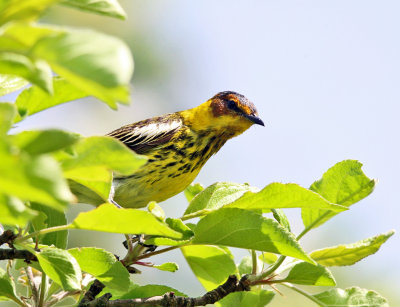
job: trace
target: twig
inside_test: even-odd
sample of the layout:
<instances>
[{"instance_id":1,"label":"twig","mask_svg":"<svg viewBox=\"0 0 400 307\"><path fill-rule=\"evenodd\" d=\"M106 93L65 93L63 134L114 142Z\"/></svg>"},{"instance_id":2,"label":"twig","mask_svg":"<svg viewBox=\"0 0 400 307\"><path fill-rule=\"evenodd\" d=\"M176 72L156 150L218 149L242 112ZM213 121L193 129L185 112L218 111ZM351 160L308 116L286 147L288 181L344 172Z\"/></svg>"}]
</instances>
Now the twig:
<instances>
[{"instance_id":1,"label":"twig","mask_svg":"<svg viewBox=\"0 0 400 307\"><path fill-rule=\"evenodd\" d=\"M85 294L82 300L79 304L78 307L89 306L90 302L94 301L96 296L102 291L105 286L105 285L100 282L99 280L95 279L93 283Z\"/></svg>"},{"instance_id":2,"label":"twig","mask_svg":"<svg viewBox=\"0 0 400 307\"><path fill-rule=\"evenodd\" d=\"M32 271L32 268L28 266L28 267L25 268L25 271L31 288L32 294L32 300L35 302L37 302L39 297L39 294L37 284L35 281Z\"/></svg>"},{"instance_id":3,"label":"twig","mask_svg":"<svg viewBox=\"0 0 400 307\"><path fill-rule=\"evenodd\" d=\"M23 259L27 262L29 263L31 261L37 261L37 259L35 255L34 255L30 252L26 250L6 249L0 249L0 260L11 259Z\"/></svg>"},{"instance_id":4,"label":"twig","mask_svg":"<svg viewBox=\"0 0 400 307\"><path fill-rule=\"evenodd\" d=\"M157 296L146 298L141 298L125 300L114 300L110 301L111 295L107 294L99 298L89 301L81 302L78 307L97 307L104 306L111 307L156 306L174 306L178 307L189 306L204 306L208 304L212 304L220 300L229 294L234 292L245 291L250 291L250 282L245 274L239 281L235 275L231 275L224 284L209 292L200 297L194 298L177 296L172 292L167 293L162 296Z\"/></svg>"},{"instance_id":5,"label":"twig","mask_svg":"<svg viewBox=\"0 0 400 307\"><path fill-rule=\"evenodd\" d=\"M0 246L6 243L8 243L11 247L13 242L17 236L18 235L14 234L12 230L5 230L0 236Z\"/></svg>"}]
</instances>

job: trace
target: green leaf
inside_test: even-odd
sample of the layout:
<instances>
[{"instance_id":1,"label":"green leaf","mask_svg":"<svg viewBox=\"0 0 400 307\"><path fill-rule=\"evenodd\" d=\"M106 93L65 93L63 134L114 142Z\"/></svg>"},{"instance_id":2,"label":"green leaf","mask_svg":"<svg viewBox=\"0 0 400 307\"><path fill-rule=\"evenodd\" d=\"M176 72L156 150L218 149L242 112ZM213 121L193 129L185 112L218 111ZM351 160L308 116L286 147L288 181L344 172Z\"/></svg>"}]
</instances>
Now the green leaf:
<instances>
[{"instance_id":1,"label":"green leaf","mask_svg":"<svg viewBox=\"0 0 400 307\"><path fill-rule=\"evenodd\" d=\"M187 246L180 248L185 258L196 277L207 291L214 289L224 282L225 282L229 275L236 273L236 267L233 256L229 250L229 249L223 247L202 245L195 245L191 246Z\"/></svg>"},{"instance_id":2,"label":"green leaf","mask_svg":"<svg viewBox=\"0 0 400 307\"><path fill-rule=\"evenodd\" d=\"M159 269L159 270L173 272L177 271L179 268L177 264L173 262L169 262L159 265L153 265L152 267Z\"/></svg>"},{"instance_id":3,"label":"green leaf","mask_svg":"<svg viewBox=\"0 0 400 307\"><path fill-rule=\"evenodd\" d=\"M302 249L292 233L289 232L278 223L273 220L251 211L235 208L223 208L209 214L200 220L195 230L195 236L192 244L212 244L221 245L265 251L293 257L313 263L314 262Z\"/></svg>"},{"instance_id":4,"label":"green leaf","mask_svg":"<svg viewBox=\"0 0 400 307\"><path fill-rule=\"evenodd\" d=\"M38 214L26 207L22 201L17 198L1 194L0 193L0 223L6 225L17 225L22 227L26 226L27 222L34 218Z\"/></svg>"},{"instance_id":5,"label":"green leaf","mask_svg":"<svg viewBox=\"0 0 400 307\"><path fill-rule=\"evenodd\" d=\"M75 152L75 156L65 155L61 160L63 169L66 171L77 168L92 167L97 166L106 168L117 172L123 175L130 175L141 166L146 163L147 159L145 156L141 156L136 154L122 143L112 137L100 136L95 136L82 139L74 146Z\"/></svg>"},{"instance_id":6,"label":"green leaf","mask_svg":"<svg viewBox=\"0 0 400 307\"><path fill-rule=\"evenodd\" d=\"M323 286L335 286L336 284L334 277L328 269L320 265L316 266L306 262L300 262L295 265L290 271L287 277L281 281L283 281L298 284L306 285Z\"/></svg>"},{"instance_id":7,"label":"green leaf","mask_svg":"<svg viewBox=\"0 0 400 307\"><path fill-rule=\"evenodd\" d=\"M31 203L31 208L39 212L40 214L39 218L40 218L38 225L33 225L35 231L37 231L46 228L63 225L67 225L67 220L64 212L61 212L34 202ZM42 244L49 245L49 246L53 245L58 248L64 249L67 247L68 237L68 230L64 230L60 231L48 233L41 236L39 242ZM34 223L36 219L35 220L31 222Z\"/></svg>"},{"instance_id":8,"label":"green leaf","mask_svg":"<svg viewBox=\"0 0 400 307\"><path fill-rule=\"evenodd\" d=\"M30 201L34 201L54 208L61 211L69 202L73 201L73 196L70 192L56 161L50 157L43 155L35 157L30 157L26 155L12 155L0 149L0 174L0 193L17 197L23 200Z\"/></svg>"},{"instance_id":9,"label":"green leaf","mask_svg":"<svg viewBox=\"0 0 400 307\"><path fill-rule=\"evenodd\" d=\"M0 74L8 74L21 77L34 84L38 86L48 93L52 93L52 73L50 68L46 62L42 60L33 60L22 54L15 53L9 52L0 52Z\"/></svg>"},{"instance_id":10,"label":"green leaf","mask_svg":"<svg viewBox=\"0 0 400 307\"><path fill-rule=\"evenodd\" d=\"M199 211L206 209L210 210L214 210L218 209L227 204L231 203L242 196L245 192L252 191L258 191L258 189L247 184L240 184L225 182L217 182L197 194L192 200L190 204L184 213L185 215L192 214Z\"/></svg>"},{"instance_id":11,"label":"green leaf","mask_svg":"<svg viewBox=\"0 0 400 307\"><path fill-rule=\"evenodd\" d=\"M80 290L81 288L81 271L77 261L71 254L64 250L52 247L48 248L42 249L40 253L35 253L38 259L40 265L44 272L55 282L61 286L65 291Z\"/></svg>"},{"instance_id":12,"label":"green leaf","mask_svg":"<svg viewBox=\"0 0 400 307\"><path fill-rule=\"evenodd\" d=\"M285 228L289 231L291 231L290 225L289 221L287 217L283 211L284 210L278 209L271 209L272 212L275 219L276 220Z\"/></svg>"},{"instance_id":13,"label":"green leaf","mask_svg":"<svg viewBox=\"0 0 400 307\"><path fill-rule=\"evenodd\" d=\"M0 136L6 134L8 131L12 126L12 119L14 118L16 111L14 105L10 103L0 103Z\"/></svg>"},{"instance_id":14,"label":"green leaf","mask_svg":"<svg viewBox=\"0 0 400 307\"><path fill-rule=\"evenodd\" d=\"M118 0L62 0L60 3L68 6L77 8L84 11L88 11L107 16L114 17L121 19L125 19L126 15L124 11L117 1Z\"/></svg>"},{"instance_id":15,"label":"green leaf","mask_svg":"<svg viewBox=\"0 0 400 307\"><path fill-rule=\"evenodd\" d=\"M278 256L277 255L272 253L264 252L257 258L259 259L263 262L268 264L272 264L278 260Z\"/></svg>"},{"instance_id":16,"label":"green leaf","mask_svg":"<svg viewBox=\"0 0 400 307\"><path fill-rule=\"evenodd\" d=\"M69 30L62 33L46 37L38 41L33 48L32 52L34 56L45 60L50 64L54 71L78 88L90 95L92 95L104 101L111 107L115 109L117 101L125 103L129 102L129 92L128 87L133 71L133 61L129 48L121 41L115 37L88 30Z\"/></svg>"},{"instance_id":17,"label":"green leaf","mask_svg":"<svg viewBox=\"0 0 400 307\"><path fill-rule=\"evenodd\" d=\"M151 213L135 209L120 209L111 204L103 204L97 208L88 212L80 213L71 225L71 229L81 229L117 233L121 233L157 235L180 239L182 238L182 234L171 229L164 223L155 218Z\"/></svg>"},{"instance_id":18,"label":"green leaf","mask_svg":"<svg viewBox=\"0 0 400 307\"><path fill-rule=\"evenodd\" d=\"M389 307L387 300L375 291L368 290L357 287L352 287L344 290L339 288L332 289L315 295L313 296L323 303L328 307L346 306L350 306L381 307Z\"/></svg>"},{"instance_id":19,"label":"green leaf","mask_svg":"<svg viewBox=\"0 0 400 307\"><path fill-rule=\"evenodd\" d=\"M0 36L0 51L13 51L18 53L23 54L29 53L30 48L41 38L58 33L62 32L61 28L57 28L49 26L40 25L33 23L18 22L16 23L10 23L3 27L3 31Z\"/></svg>"},{"instance_id":20,"label":"green leaf","mask_svg":"<svg viewBox=\"0 0 400 307\"><path fill-rule=\"evenodd\" d=\"M144 298L162 295L168 292L173 292L175 295L180 296L184 296L186 297L187 295L173 288L167 286L161 285L148 285L144 286L138 286L131 290L127 293L119 298L122 299L127 299Z\"/></svg>"},{"instance_id":21,"label":"green leaf","mask_svg":"<svg viewBox=\"0 0 400 307\"><path fill-rule=\"evenodd\" d=\"M52 152L65 148L73 144L80 139L79 135L60 130L50 129L51 130L35 131L24 131L12 136L12 140L13 144L29 154L34 155Z\"/></svg>"},{"instance_id":22,"label":"green leaf","mask_svg":"<svg viewBox=\"0 0 400 307\"><path fill-rule=\"evenodd\" d=\"M0 1L0 25L10 21L22 20L26 21L30 21L35 19L39 17L41 13L57 0L26 0L22 1L18 0Z\"/></svg>"},{"instance_id":23,"label":"green leaf","mask_svg":"<svg viewBox=\"0 0 400 307\"><path fill-rule=\"evenodd\" d=\"M239 274L242 275L247 274L251 274L252 272L253 267L252 258L251 256L244 256L241 260L238 266ZM263 266L263 262L259 260L257 260L257 266L258 270L256 271L260 271L260 267L261 269Z\"/></svg>"},{"instance_id":24,"label":"green leaf","mask_svg":"<svg viewBox=\"0 0 400 307\"><path fill-rule=\"evenodd\" d=\"M87 96L86 92L79 89L67 81L59 77L53 77L53 96L47 93L37 86L33 86L23 90L16 100L15 104L17 107L19 116L15 118L15 122L19 122L26 117L44 110L66 102L76 100Z\"/></svg>"},{"instance_id":25,"label":"green leaf","mask_svg":"<svg viewBox=\"0 0 400 307\"><path fill-rule=\"evenodd\" d=\"M264 290L252 289L251 291L230 293L230 294L218 302L217 301L216 306L227 307L235 306L236 307L263 307L269 304L273 298L275 294L273 291L268 290Z\"/></svg>"},{"instance_id":26,"label":"green leaf","mask_svg":"<svg viewBox=\"0 0 400 307\"><path fill-rule=\"evenodd\" d=\"M271 183L258 192L248 192L240 198L226 206L232 208L240 208L250 210L262 209L267 212L274 208L323 208L338 211L348 210L345 207L337 205L328 201L316 193L300 186L296 184Z\"/></svg>"},{"instance_id":27,"label":"green leaf","mask_svg":"<svg viewBox=\"0 0 400 307\"><path fill-rule=\"evenodd\" d=\"M342 266L351 265L363 259L364 258L377 252L382 244L386 242L394 233L394 229L392 231L362 240L352 244L340 245L326 248L314 251L309 255L320 264L326 266Z\"/></svg>"},{"instance_id":28,"label":"green leaf","mask_svg":"<svg viewBox=\"0 0 400 307\"><path fill-rule=\"evenodd\" d=\"M13 300L19 300L16 296L15 287L14 283L10 278L7 273L7 272L0 268L0 298L2 297L6 297Z\"/></svg>"},{"instance_id":29,"label":"green leaf","mask_svg":"<svg viewBox=\"0 0 400 307\"><path fill-rule=\"evenodd\" d=\"M161 221L164 221L165 219L165 213L163 209L155 202L153 201L152 203L151 201L147 207L148 211L154 215L155 217Z\"/></svg>"},{"instance_id":30,"label":"green leaf","mask_svg":"<svg viewBox=\"0 0 400 307\"><path fill-rule=\"evenodd\" d=\"M19 77L14 76L10 75L0 75L0 96L2 96L18 90L23 87L27 85L28 83L27 81Z\"/></svg>"},{"instance_id":31,"label":"green leaf","mask_svg":"<svg viewBox=\"0 0 400 307\"><path fill-rule=\"evenodd\" d=\"M129 175L146 163L147 158L136 154L131 150L120 142L110 137L88 137L80 140L74 147L75 154L72 156L65 153L57 155L58 160L61 161L65 177L73 180L79 184L70 184L71 190L78 198L80 202L98 205L106 201L109 196L112 180L111 170L112 170L124 175ZM94 196L84 188L86 187L95 192ZM95 196L98 196L96 200Z\"/></svg>"},{"instance_id":32,"label":"green leaf","mask_svg":"<svg viewBox=\"0 0 400 307\"><path fill-rule=\"evenodd\" d=\"M150 238L145 240L145 244L149 245L164 246L173 246L184 245L191 241L189 240L178 240L162 237L152 237Z\"/></svg>"},{"instance_id":33,"label":"green leaf","mask_svg":"<svg viewBox=\"0 0 400 307\"><path fill-rule=\"evenodd\" d=\"M184 191L184 194L188 202L190 203L195 196L199 193L204 190L204 186L199 183L194 183L196 184L191 183Z\"/></svg>"},{"instance_id":34,"label":"green leaf","mask_svg":"<svg viewBox=\"0 0 400 307\"><path fill-rule=\"evenodd\" d=\"M187 239L191 238L194 234L192 230L186 225L183 223L181 219L168 218L167 217L166 222L169 226L172 229L183 234L183 238L186 239Z\"/></svg>"},{"instance_id":35,"label":"green leaf","mask_svg":"<svg viewBox=\"0 0 400 307\"><path fill-rule=\"evenodd\" d=\"M375 184L375 180L368 178L361 169L362 165L361 163L355 160L345 160L336 164L325 173L322 178L311 185L310 189L318 193L330 202L348 207L366 197L373 191ZM318 227L337 214L337 212L327 211L328 210L308 209L302 209L302 217L305 227Z\"/></svg>"},{"instance_id":36,"label":"green leaf","mask_svg":"<svg viewBox=\"0 0 400 307\"><path fill-rule=\"evenodd\" d=\"M119 290L119 292L125 292L128 290L129 282L129 274L125 267L117 260L113 254L102 249L90 247L84 247L82 248L77 248L69 249L68 251L78 262L81 269L86 272L92 275L108 287L115 290Z\"/></svg>"},{"instance_id":37,"label":"green leaf","mask_svg":"<svg viewBox=\"0 0 400 307\"><path fill-rule=\"evenodd\" d=\"M167 217L166 222L170 228L176 231L181 233L183 235L181 239L179 240L174 240L169 238L157 237L152 237L146 240L144 244L151 244L159 246L164 245L172 246L176 246L188 243L191 238L192 238L194 234L192 230L179 219L168 218Z\"/></svg>"}]
</instances>

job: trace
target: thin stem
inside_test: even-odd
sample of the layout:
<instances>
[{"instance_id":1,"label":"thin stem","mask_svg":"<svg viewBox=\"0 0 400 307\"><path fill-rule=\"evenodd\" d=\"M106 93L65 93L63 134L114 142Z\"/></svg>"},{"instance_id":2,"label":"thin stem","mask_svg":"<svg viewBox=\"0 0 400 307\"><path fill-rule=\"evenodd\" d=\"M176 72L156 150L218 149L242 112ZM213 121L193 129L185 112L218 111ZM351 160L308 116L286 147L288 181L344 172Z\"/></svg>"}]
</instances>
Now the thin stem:
<instances>
[{"instance_id":1,"label":"thin stem","mask_svg":"<svg viewBox=\"0 0 400 307\"><path fill-rule=\"evenodd\" d=\"M20 306L25 307L29 306L28 305L16 297L13 296L9 298L12 300Z\"/></svg>"},{"instance_id":2,"label":"thin stem","mask_svg":"<svg viewBox=\"0 0 400 307\"><path fill-rule=\"evenodd\" d=\"M251 250L252 258L252 273L254 276L257 272L257 257L256 252L255 250Z\"/></svg>"},{"instance_id":3,"label":"thin stem","mask_svg":"<svg viewBox=\"0 0 400 307\"><path fill-rule=\"evenodd\" d=\"M20 243L34 237L42 235L53 232L66 230L70 229L71 225L59 225L61 226L56 226L48 228L43 229L32 233L26 236L19 238L18 237L15 241L16 243Z\"/></svg>"},{"instance_id":4,"label":"thin stem","mask_svg":"<svg viewBox=\"0 0 400 307\"><path fill-rule=\"evenodd\" d=\"M29 284L31 289L32 295L32 300L36 306L39 298L39 295L38 291L37 286L34 281L34 277L32 272L32 268L28 266L28 267L25 268L26 275L28 279Z\"/></svg>"},{"instance_id":5,"label":"thin stem","mask_svg":"<svg viewBox=\"0 0 400 307\"><path fill-rule=\"evenodd\" d=\"M173 246L156 251L144 254L137 257L136 260L140 260L146 258L147 258L163 253L179 248L185 245L180 245L178 246Z\"/></svg>"},{"instance_id":6,"label":"thin stem","mask_svg":"<svg viewBox=\"0 0 400 307\"><path fill-rule=\"evenodd\" d=\"M332 212L330 211L326 211L325 213L320 216L320 217L315 220L308 226L298 235L296 239L299 240L307 233L316 225L324 218Z\"/></svg>"},{"instance_id":7,"label":"thin stem","mask_svg":"<svg viewBox=\"0 0 400 307\"><path fill-rule=\"evenodd\" d=\"M259 275L257 279L263 279L270 275L278 269L279 267L283 262L286 258L286 256L280 256L277 261L264 272Z\"/></svg>"},{"instance_id":8,"label":"thin stem","mask_svg":"<svg viewBox=\"0 0 400 307\"><path fill-rule=\"evenodd\" d=\"M130 235L126 234L123 235L125 236L128 248L128 253L131 253L133 249L132 239Z\"/></svg>"},{"instance_id":9,"label":"thin stem","mask_svg":"<svg viewBox=\"0 0 400 307\"><path fill-rule=\"evenodd\" d=\"M329 306L325 304L310 294L299 288L289 283L282 283L282 285L287 287L301 294L311 300L315 303L322 307L327 307Z\"/></svg>"},{"instance_id":10,"label":"thin stem","mask_svg":"<svg viewBox=\"0 0 400 307\"><path fill-rule=\"evenodd\" d=\"M47 291L47 278L46 274L42 273L42 277L40 291L40 295L38 307L43 307L44 305L44 298Z\"/></svg>"}]
</instances>

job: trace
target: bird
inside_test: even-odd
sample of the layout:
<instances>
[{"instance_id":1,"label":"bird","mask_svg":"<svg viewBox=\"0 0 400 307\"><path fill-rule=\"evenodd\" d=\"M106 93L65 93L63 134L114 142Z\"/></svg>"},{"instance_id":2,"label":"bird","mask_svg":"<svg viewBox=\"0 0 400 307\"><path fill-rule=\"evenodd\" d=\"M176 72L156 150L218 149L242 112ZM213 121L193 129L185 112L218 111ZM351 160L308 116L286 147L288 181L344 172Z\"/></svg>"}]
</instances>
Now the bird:
<instances>
[{"instance_id":1,"label":"bird","mask_svg":"<svg viewBox=\"0 0 400 307\"><path fill-rule=\"evenodd\" d=\"M147 162L132 174L127 176L114 174L110 201L119 206L126 208L141 208L147 206L150 201L161 202L183 191L187 186L191 184L210 157L217 153L228 140L243 133L254 124L264 126L253 103L243 95L233 91L224 91L217 94L210 99L194 108L144 120L123 126L105 135L116 139L136 153L147 157ZM82 194L77 196L79 201L98 205L104 201L98 200L97 203Z\"/></svg>"}]
</instances>

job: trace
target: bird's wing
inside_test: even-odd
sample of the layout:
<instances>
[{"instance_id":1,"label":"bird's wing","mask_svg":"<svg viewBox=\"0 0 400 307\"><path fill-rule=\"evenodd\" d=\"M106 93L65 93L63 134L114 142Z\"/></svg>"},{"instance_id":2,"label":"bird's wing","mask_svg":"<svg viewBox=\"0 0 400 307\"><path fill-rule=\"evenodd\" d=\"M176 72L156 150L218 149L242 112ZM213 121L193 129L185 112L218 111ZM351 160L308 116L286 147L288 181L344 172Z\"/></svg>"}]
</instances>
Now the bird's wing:
<instances>
[{"instance_id":1,"label":"bird's wing","mask_svg":"<svg viewBox=\"0 0 400 307\"><path fill-rule=\"evenodd\" d=\"M176 114L172 114L164 116L153 118L122 127L106 135L116 138L119 140L138 154L144 154L157 147L168 142L178 131L182 126L182 119L178 116L173 116Z\"/></svg>"}]
</instances>

